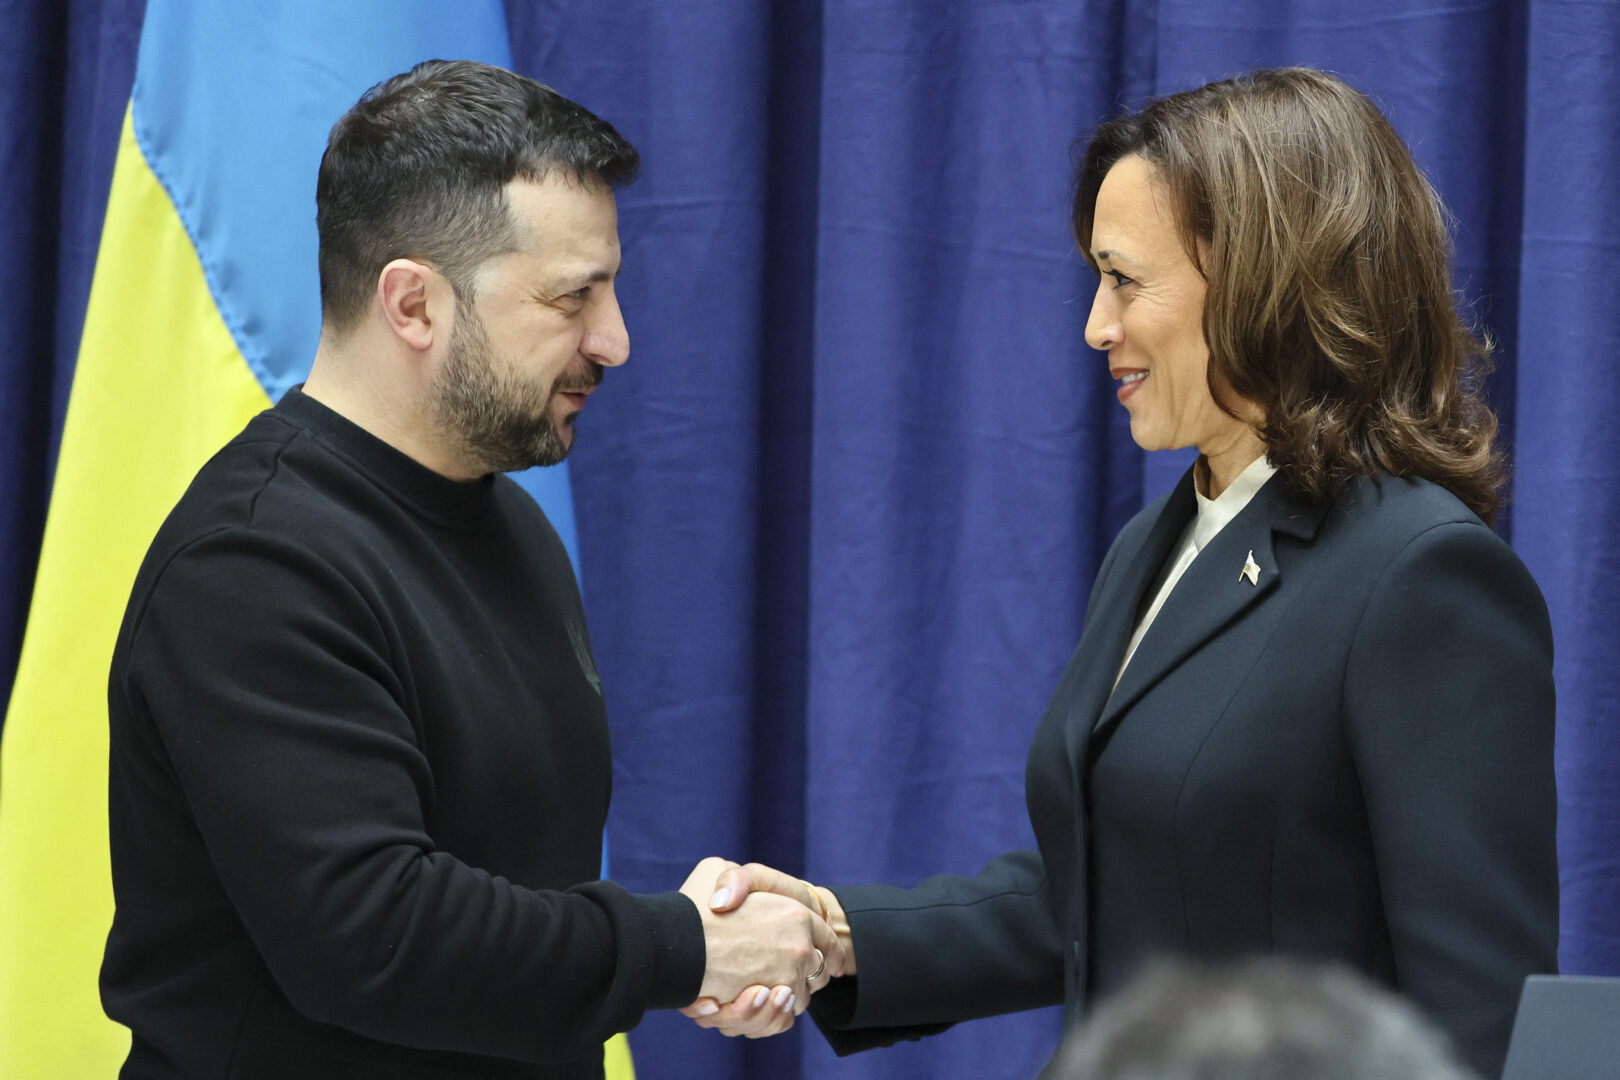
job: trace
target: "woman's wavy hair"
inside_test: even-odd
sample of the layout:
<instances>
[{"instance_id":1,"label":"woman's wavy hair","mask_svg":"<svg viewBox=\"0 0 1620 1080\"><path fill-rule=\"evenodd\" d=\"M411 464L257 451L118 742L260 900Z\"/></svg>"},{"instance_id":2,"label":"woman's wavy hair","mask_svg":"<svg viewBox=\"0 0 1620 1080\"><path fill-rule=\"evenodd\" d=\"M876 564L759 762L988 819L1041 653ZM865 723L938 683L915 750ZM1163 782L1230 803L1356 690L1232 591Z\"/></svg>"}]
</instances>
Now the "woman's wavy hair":
<instances>
[{"instance_id":1,"label":"woman's wavy hair","mask_svg":"<svg viewBox=\"0 0 1620 1080\"><path fill-rule=\"evenodd\" d=\"M1417 475L1448 488L1487 523L1496 509L1505 467L1493 444L1498 422L1478 391L1492 348L1460 318L1451 288L1449 215L1390 123L1367 98L1331 74L1291 67L1259 72L1156 100L1140 112L1108 122L1093 136L1076 179L1072 221L1080 250L1089 263L1095 201L1104 177L1120 158L1134 153L1149 162L1168 193L1185 248L1207 283L1203 330L1208 346L1210 391L1229 413L1221 387L1261 407L1267 453L1298 496L1319 502L1337 482L1356 474Z\"/></svg>"}]
</instances>

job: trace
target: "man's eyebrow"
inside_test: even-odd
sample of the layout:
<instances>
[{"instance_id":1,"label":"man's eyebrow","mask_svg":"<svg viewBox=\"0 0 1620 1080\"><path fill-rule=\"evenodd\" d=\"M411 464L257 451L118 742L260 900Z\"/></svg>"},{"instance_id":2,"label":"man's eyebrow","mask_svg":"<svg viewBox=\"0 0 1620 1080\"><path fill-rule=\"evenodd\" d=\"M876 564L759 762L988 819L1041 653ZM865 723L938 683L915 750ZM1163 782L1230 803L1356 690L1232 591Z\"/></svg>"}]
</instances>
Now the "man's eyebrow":
<instances>
[{"instance_id":1,"label":"man's eyebrow","mask_svg":"<svg viewBox=\"0 0 1620 1080\"><path fill-rule=\"evenodd\" d=\"M613 269L599 268L585 273L561 277L555 280L547 291L556 292L570 292L584 284L607 282L614 280L623 270L623 260Z\"/></svg>"}]
</instances>

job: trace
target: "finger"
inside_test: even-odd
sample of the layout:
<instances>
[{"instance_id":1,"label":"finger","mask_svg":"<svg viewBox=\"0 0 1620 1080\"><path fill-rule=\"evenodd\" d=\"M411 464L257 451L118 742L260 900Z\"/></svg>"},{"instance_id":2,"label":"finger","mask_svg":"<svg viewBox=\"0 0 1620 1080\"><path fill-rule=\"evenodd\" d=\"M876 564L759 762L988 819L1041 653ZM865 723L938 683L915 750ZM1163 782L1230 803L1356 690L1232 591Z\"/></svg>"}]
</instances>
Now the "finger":
<instances>
[{"instance_id":1,"label":"finger","mask_svg":"<svg viewBox=\"0 0 1620 1080\"><path fill-rule=\"evenodd\" d=\"M721 1031L724 1035L731 1036L743 1033L754 1021L758 1011L752 1004L752 993L746 998L718 1006L714 1014L700 1016L695 1018L697 1026Z\"/></svg>"},{"instance_id":2,"label":"finger","mask_svg":"<svg viewBox=\"0 0 1620 1080\"><path fill-rule=\"evenodd\" d=\"M759 1015L758 1020L764 1026L755 1033L751 1033L748 1037L762 1037L780 1033L791 1028L798 1013L797 1006L800 996L793 988L785 985L772 988L767 1004Z\"/></svg>"},{"instance_id":3,"label":"finger","mask_svg":"<svg viewBox=\"0 0 1620 1080\"><path fill-rule=\"evenodd\" d=\"M799 995L790 992L783 997L781 1004L777 1004L777 993L773 991L770 1005L760 1019L762 1026L743 1034L750 1038L762 1038L776 1035L791 1029L797 1017L796 1003ZM789 989L784 987L777 990Z\"/></svg>"},{"instance_id":4,"label":"finger","mask_svg":"<svg viewBox=\"0 0 1620 1080\"><path fill-rule=\"evenodd\" d=\"M748 863L740 869L749 876L754 891L767 891L792 899L818 914L821 910L818 898L812 893L811 888L806 881L766 865L757 863Z\"/></svg>"},{"instance_id":5,"label":"finger","mask_svg":"<svg viewBox=\"0 0 1620 1080\"><path fill-rule=\"evenodd\" d=\"M695 1020L713 1015L720 1010L720 1003L711 997L704 997L698 999L688 1006L678 1010L682 1015Z\"/></svg>"},{"instance_id":6,"label":"finger","mask_svg":"<svg viewBox=\"0 0 1620 1080\"><path fill-rule=\"evenodd\" d=\"M729 911L737 908L755 887L754 879L749 867L740 867L735 864L730 864L716 878L714 890L709 900L710 909L717 912Z\"/></svg>"},{"instance_id":7,"label":"finger","mask_svg":"<svg viewBox=\"0 0 1620 1080\"><path fill-rule=\"evenodd\" d=\"M809 922L812 946L821 952L824 964L823 971L815 972L817 964L812 954L812 965L804 972L812 991L821 989L834 977L843 972L843 957L837 937L828 925L818 917L810 917ZM813 979L808 978L813 972L817 977Z\"/></svg>"},{"instance_id":8,"label":"finger","mask_svg":"<svg viewBox=\"0 0 1620 1080\"><path fill-rule=\"evenodd\" d=\"M779 1011L772 1003L772 989L761 985L747 987L734 1001L720 1006L714 1014L698 1017L696 1021L700 1027L715 1029L728 1037L743 1036L753 1037L768 1033Z\"/></svg>"},{"instance_id":9,"label":"finger","mask_svg":"<svg viewBox=\"0 0 1620 1080\"><path fill-rule=\"evenodd\" d=\"M727 911L737 907L749 893L768 892L789 898L818 913L822 910L818 899L804 881L763 864L751 863L740 867L735 865L718 876L715 890L710 900L710 909L716 911Z\"/></svg>"}]
</instances>

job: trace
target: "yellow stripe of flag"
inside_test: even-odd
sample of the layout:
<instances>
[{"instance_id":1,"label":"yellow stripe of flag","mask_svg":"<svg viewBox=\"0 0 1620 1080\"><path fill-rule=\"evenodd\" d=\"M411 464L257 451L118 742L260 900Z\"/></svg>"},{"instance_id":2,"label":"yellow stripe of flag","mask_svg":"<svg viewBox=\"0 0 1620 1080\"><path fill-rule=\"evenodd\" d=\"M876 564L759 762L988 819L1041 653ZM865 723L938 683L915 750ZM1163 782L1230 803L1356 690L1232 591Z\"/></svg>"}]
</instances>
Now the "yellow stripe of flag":
<instances>
[{"instance_id":1,"label":"yellow stripe of flag","mask_svg":"<svg viewBox=\"0 0 1620 1080\"><path fill-rule=\"evenodd\" d=\"M107 675L110 656L135 573L158 526L200 466L269 401L243 360L211 300L197 256L172 205L141 153L126 112L65 426L28 624L0 747L0 1078L76 1078L114 1075L128 1050L128 1032L105 1017L99 1002L97 976L113 909L107 841Z\"/></svg>"}]
</instances>

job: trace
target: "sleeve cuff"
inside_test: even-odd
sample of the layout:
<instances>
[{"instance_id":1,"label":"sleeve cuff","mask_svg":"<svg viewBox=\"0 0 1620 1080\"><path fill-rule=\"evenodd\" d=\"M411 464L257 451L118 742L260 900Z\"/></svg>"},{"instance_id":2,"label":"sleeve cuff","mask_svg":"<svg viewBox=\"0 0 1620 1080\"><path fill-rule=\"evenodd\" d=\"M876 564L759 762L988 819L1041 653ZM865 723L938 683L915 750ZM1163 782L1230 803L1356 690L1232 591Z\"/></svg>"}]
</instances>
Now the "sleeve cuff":
<instances>
[{"instance_id":1,"label":"sleeve cuff","mask_svg":"<svg viewBox=\"0 0 1620 1080\"><path fill-rule=\"evenodd\" d=\"M690 1004L698 997L706 967L706 952L701 917L694 903L680 891L655 894L644 894L637 897L644 910L650 930L651 980L647 1005L649 1009L680 1008Z\"/></svg>"}]
</instances>

